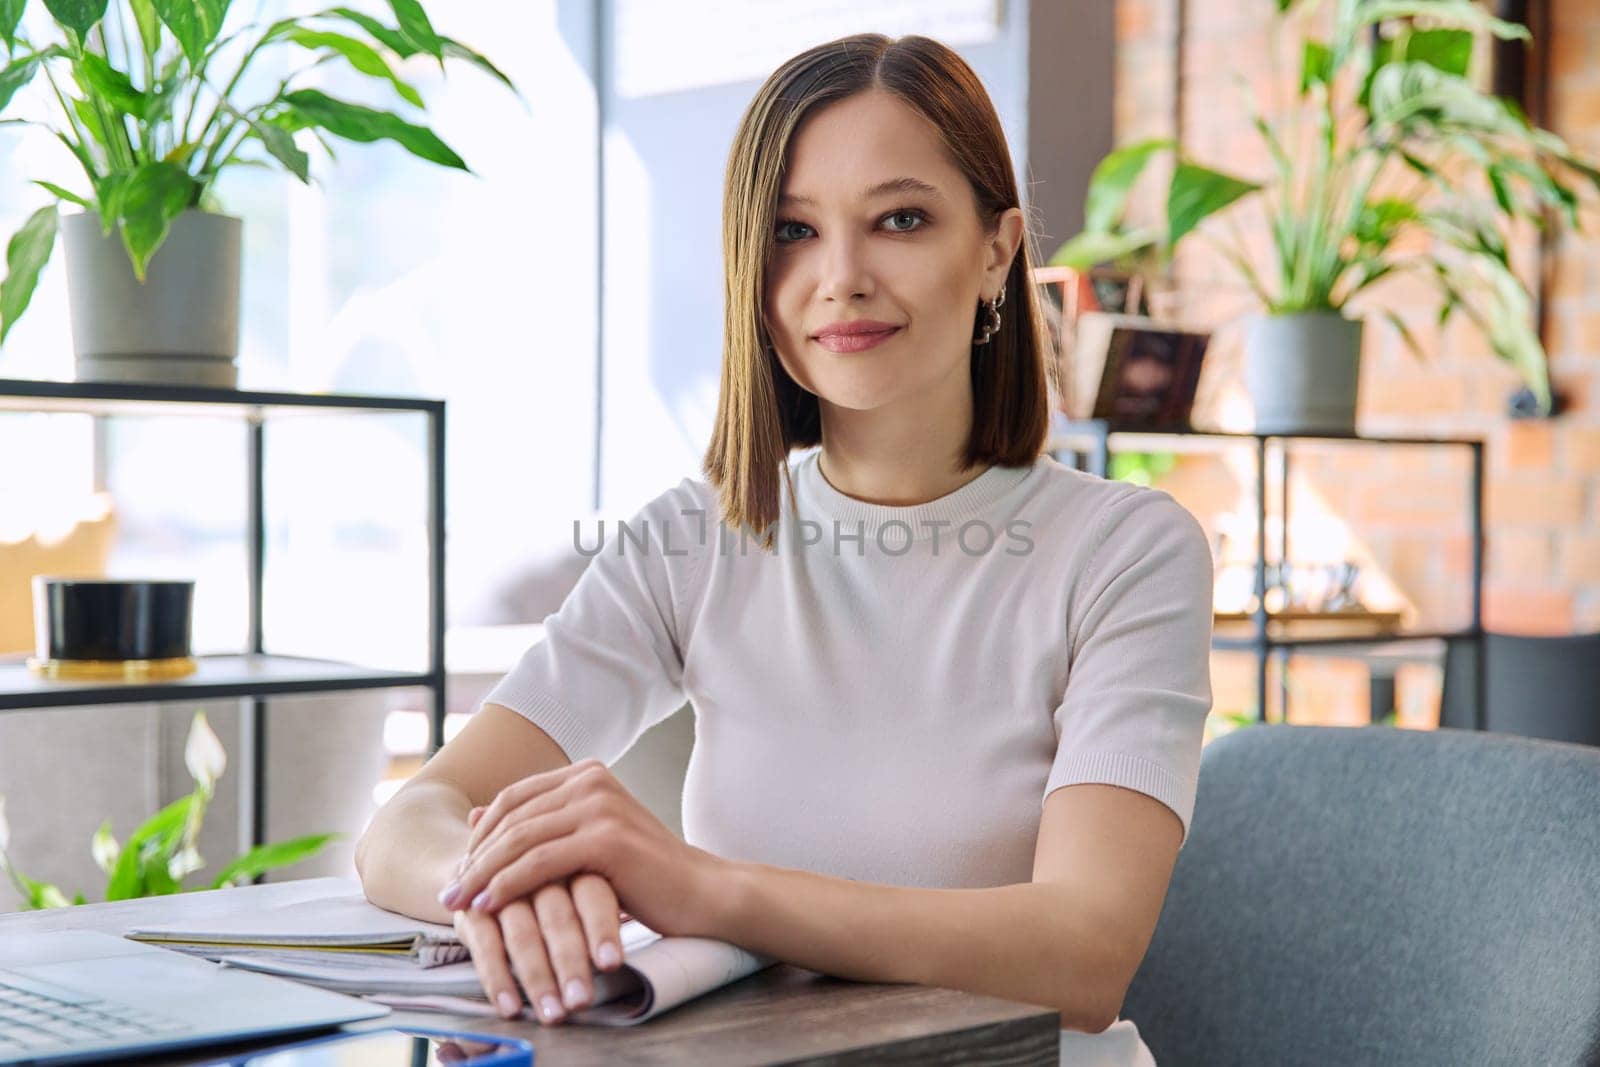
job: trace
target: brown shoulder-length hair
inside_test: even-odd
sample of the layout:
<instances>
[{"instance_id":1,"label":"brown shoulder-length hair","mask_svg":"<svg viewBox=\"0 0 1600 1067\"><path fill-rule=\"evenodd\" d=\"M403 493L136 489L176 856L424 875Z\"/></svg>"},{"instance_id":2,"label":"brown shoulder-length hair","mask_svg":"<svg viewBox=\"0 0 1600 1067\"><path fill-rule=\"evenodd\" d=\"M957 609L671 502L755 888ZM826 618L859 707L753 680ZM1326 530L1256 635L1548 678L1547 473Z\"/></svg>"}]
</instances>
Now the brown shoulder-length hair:
<instances>
[{"instance_id":1,"label":"brown shoulder-length hair","mask_svg":"<svg viewBox=\"0 0 1600 1067\"><path fill-rule=\"evenodd\" d=\"M982 84L967 63L949 47L924 36L891 37L870 33L844 37L812 48L783 63L759 89L742 118L732 143L726 168L723 217L725 277L724 353L715 428L703 462L704 473L719 493L722 518L730 528L747 531L769 550L780 511L780 475L794 497L787 459L792 450L821 443L819 399L792 380L772 349L763 314L763 300L782 178L795 132L811 111L868 89L891 92L939 129L948 153L970 183L983 225L991 233L1003 211L1022 205L1001 123ZM966 465L1030 465L1044 448L1055 381L1046 325L1030 275L1037 256L1031 225L1007 274L1000 330L972 351L973 421L965 452ZM981 307L974 306L973 333L980 332Z\"/></svg>"}]
</instances>

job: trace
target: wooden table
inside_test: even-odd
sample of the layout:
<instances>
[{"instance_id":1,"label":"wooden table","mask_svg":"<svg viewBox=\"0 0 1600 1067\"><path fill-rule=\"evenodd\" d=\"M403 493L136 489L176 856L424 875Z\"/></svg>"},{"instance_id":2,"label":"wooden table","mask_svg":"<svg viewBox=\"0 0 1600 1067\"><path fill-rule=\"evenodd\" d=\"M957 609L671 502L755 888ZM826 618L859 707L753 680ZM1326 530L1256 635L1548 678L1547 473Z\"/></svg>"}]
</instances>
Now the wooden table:
<instances>
[{"instance_id":1,"label":"wooden table","mask_svg":"<svg viewBox=\"0 0 1600 1067\"><path fill-rule=\"evenodd\" d=\"M855 983L780 964L679 1007L639 1026L624 1028L541 1024L490 1017L397 1010L387 1018L351 1025L350 1030L410 1025L514 1035L535 1044L537 1067L577 1064L750 1064L783 1063L984 1064L1055 1065L1059 1058L1058 1013L1040 1007L932 987ZM350 880L322 878L0 915L0 939L31 931L89 929L118 934L132 927L227 915L291 903L357 884ZM176 1067L208 1061L226 1053L274 1043L259 1040L200 1052L139 1058L140 1067Z\"/></svg>"}]
</instances>

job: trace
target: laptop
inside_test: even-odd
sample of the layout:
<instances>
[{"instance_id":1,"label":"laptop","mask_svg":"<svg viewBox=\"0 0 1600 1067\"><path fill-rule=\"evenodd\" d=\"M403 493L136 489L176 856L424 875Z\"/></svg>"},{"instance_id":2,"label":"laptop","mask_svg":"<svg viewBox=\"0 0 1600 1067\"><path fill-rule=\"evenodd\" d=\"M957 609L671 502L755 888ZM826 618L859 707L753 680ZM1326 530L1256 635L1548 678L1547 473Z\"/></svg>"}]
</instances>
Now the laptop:
<instances>
[{"instance_id":1,"label":"laptop","mask_svg":"<svg viewBox=\"0 0 1600 1067\"><path fill-rule=\"evenodd\" d=\"M390 1015L390 1007L258 973L237 969L101 932L74 930L8 935L0 939L0 1065L68 1063L121 1057L335 1026Z\"/></svg>"}]
</instances>

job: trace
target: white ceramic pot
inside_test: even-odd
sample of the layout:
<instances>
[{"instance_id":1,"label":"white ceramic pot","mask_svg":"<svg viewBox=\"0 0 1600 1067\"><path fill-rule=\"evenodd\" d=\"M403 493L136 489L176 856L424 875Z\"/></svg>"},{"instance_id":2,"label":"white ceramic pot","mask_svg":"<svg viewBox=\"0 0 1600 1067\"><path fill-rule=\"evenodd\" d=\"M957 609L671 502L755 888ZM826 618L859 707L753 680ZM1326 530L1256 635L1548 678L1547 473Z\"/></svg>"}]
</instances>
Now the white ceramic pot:
<instances>
[{"instance_id":1,"label":"white ceramic pot","mask_svg":"<svg viewBox=\"0 0 1600 1067\"><path fill-rule=\"evenodd\" d=\"M138 282L119 232L103 235L98 215L90 213L67 214L61 220L77 378L86 381L138 381L235 387L237 381L242 232L241 219L189 209L173 220L168 236L149 262L144 283Z\"/></svg>"},{"instance_id":2,"label":"white ceramic pot","mask_svg":"<svg viewBox=\"0 0 1600 1067\"><path fill-rule=\"evenodd\" d=\"M1354 434L1363 323L1331 311L1253 317L1247 326L1245 375L1248 393L1255 409L1256 432L1275 434L1316 433Z\"/></svg>"}]
</instances>

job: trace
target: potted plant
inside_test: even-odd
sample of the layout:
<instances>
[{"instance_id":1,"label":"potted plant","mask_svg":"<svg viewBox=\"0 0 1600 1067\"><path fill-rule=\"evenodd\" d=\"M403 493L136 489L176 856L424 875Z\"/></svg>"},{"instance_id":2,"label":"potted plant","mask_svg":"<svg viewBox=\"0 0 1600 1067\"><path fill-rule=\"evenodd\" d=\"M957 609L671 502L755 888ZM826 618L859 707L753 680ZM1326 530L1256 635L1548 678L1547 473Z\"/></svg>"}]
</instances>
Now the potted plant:
<instances>
[{"instance_id":1,"label":"potted plant","mask_svg":"<svg viewBox=\"0 0 1600 1067\"><path fill-rule=\"evenodd\" d=\"M1253 200L1266 212L1272 253L1271 265L1259 270L1236 226L1223 241L1201 232L1243 276L1266 312L1247 324L1245 380L1256 409L1257 433L1353 432L1362 322L1350 317L1352 300L1385 278L1410 274L1424 279L1438 295L1437 323L1462 313L1524 380L1541 415L1553 409L1544 353L1531 313L1531 298L1512 268L1505 233L1523 220L1543 229L1557 212L1578 229L1576 183L1600 184L1600 172L1552 133L1532 125L1514 102L1484 92L1473 84L1471 65L1476 35L1528 40L1526 28L1495 18L1470 0L1334 0L1331 38L1302 41L1295 104L1283 116L1267 116L1251 101L1253 124L1273 163L1273 174L1260 182L1227 174L1179 157L1167 188L1164 226L1133 227L1124 219L1131 189L1153 156L1177 150L1172 141L1156 139L1126 146L1105 157L1093 174L1087 196L1085 231L1058 248L1050 263L1082 268L1108 260L1168 261L1178 243L1212 215ZM1274 48L1280 51L1286 23L1319 4L1278 0ZM1424 355L1412 328L1391 308L1383 312L1413 353Z\"/></svg>"},{"instance_id":2,"label":"potted plant","mask_svg":"<svg viewBox=\"0 0 1600 1067\"><path fill-rule=\"evenodd\" d=\"M343 7L222 33L230 0L82 0L42 0L59 39L34 41L21 28L27 0L0 0L0 36L7 58L0 70L0 115L6 123L46 127L79 162L86 184L76 191L38 180L52 202L34 212L6 246L6 280L0 284L0 344L27 306L60 231L65 247L73 341L79 378L174 380L235 385L242 220L223 214L215 192L218 176L236 166L278 166L309 184L309 158L295 135L359 142L391 140L425 161L466 171L463 160L431 130L398 114L343 101L295 82L312 69L334 62L377 80L416 110L425 108L419 92L396 73L396 62L417 56L466 60L516 90L484 56L434 30L418 0L388 0L395 25ZM246 99L245 76L262 53L285 46L301 49L307 59L261 98ZM54 116L11 118L6 111L20 90L38 77L49 83ZM61 217L64 206L83 209Z\"/></svg>"},{"instance_id":3,"label":"potted plant","mask_svg":"<svg viewBox=\"0 0 1600 1067\"><path fill-rule=\"evenodd\" d=\"M133 832L124 845L116 842L109 819L94 834L89 848L96 863L107 876L106 901L184 892L183 880L206 865L196 846L205 810L226 767L226 753L202 711L195 712L185 746L185 764L195 784L193 791L161 809ZM224 866L205 888L218 889L247 883L263 872L307 860L340 834L316 834L255 847ZM70 898L56 885L29 878L16 868L8 853L9 827L5 817L5 798L0 795L0 866L30 910L88 903L81 891Z\"/></svg>"}]
</instances>

